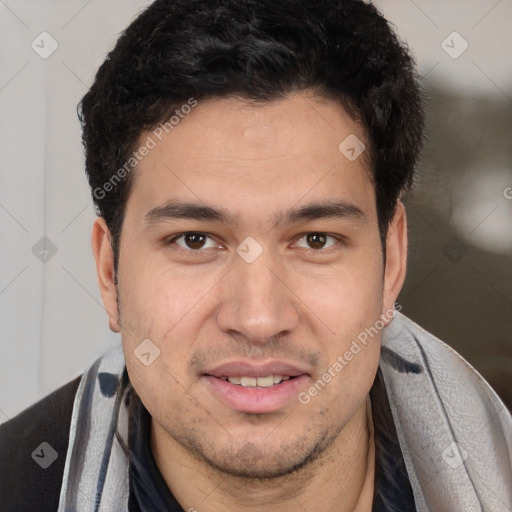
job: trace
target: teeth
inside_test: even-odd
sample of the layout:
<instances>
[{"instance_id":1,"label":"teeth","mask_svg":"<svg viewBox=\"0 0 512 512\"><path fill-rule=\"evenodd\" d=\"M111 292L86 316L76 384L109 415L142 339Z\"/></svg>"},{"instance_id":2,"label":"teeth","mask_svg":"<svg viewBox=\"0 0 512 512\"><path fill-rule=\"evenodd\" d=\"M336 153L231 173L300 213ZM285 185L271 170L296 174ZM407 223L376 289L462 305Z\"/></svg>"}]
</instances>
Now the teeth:
<instances>
[{"instance_id":1,"label":"teeth","mask_svg":"<svg viewBox=\"0 0 512 512\"><path fill-rule=\"evenodd\" d=\"M227 377L222 377L222 380L228 380L231 384L240 385L244 387L256 387L266 388L279 383L283 381L288 381L292 377L288 376L274 375L269 375L269 376L254 378L256 377L247 377L245 376L241 377L237 376Z\"/></svg>"},{"instance_id":2,"label":"teeth","mask_svg":"<svg viewBox=\"0 0 512 512\"><path fill-rule=\"evenodd\" d=\"M251 377L241 377L240 382L241 386L245 387L249 387L249 386L253 387L257 385L257 378Z\"/></svg>"},{"instance_id":3,"label":"teeth","mask_svg":"<svg viewBox=\"0 0 512 512\"><path fill-rule=\"evenodd\" d=\"M258 377L257 380L257 385L258 387L262 387L264 388L272 386L274 384L272 375L264 377Z\"/></svg>"}]
</instances>

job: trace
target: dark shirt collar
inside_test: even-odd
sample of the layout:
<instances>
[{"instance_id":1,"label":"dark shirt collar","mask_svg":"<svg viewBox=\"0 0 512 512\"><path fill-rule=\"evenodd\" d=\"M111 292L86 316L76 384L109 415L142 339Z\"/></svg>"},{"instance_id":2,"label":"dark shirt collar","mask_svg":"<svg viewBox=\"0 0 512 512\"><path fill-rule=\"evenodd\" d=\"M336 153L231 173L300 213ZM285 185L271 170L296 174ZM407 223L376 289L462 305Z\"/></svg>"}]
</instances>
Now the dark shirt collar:
<instances>
[{"instance_id":1,"label":"dark shirt collar","mask_svg":"<svg viewBox=\"0 0 512 512\"><path fill-rule=\"evenodd\" d=\"M138 396L132 388L130 395L129 441L130 453L129 475L130 489L128 508L130 512L184 512L170 491L158 468L152 452L150 443L151 421L151 416L140 400Z\"/></svg>"},{"instance_id":2,"label":"dark shirt collar","mask_svg":"<svg viewBox=\"0 0 512 512\"><path fill-rule=\"evenodd\" d=\"M412 512L416 510L413 494L400 447L383 379L379 369L370 393L374 426L375 449L376 449L374 498L372 512ZM129 474L130 484L129 512L184 512L168 488L155 462L150 445L151 417L132 388L130 396L130 432L129 436L130 458Z\"/></svg>"}]
</instances>

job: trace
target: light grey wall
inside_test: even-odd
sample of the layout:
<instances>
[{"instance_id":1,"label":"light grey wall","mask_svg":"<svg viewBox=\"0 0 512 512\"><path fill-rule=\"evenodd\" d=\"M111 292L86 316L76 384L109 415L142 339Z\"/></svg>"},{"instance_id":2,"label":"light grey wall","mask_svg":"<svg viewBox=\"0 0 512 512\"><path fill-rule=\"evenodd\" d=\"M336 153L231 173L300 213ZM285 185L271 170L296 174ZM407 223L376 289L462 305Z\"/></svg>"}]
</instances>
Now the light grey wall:
<instances>
[{"instance_id":1,"label":"light grey wall","mask_svg":"<svg viewBox=\"0 0 512 512\"><path fill-rule=\"evenodd\" d=\"M0 423L80 373L120 338L110 333L97 286L89 239L94 213L84 172L76 105L92 81L95 72L122 29L149 0L1 0L0 13L0 225ZM456 348L485 374L511 405L512 347L512 188L512 64L510 60L512 4L509 0L456 0L448 2L425 0L391 0L375 2L393 23L416 55L430 103L428 142L414 195L408 200L411 229L411 257L408 280L400 299L404 312ZM44 248L37 245L44 236L51 241ZM55 43L59 48L48 56Z\"/></svg>"}]
</instances>

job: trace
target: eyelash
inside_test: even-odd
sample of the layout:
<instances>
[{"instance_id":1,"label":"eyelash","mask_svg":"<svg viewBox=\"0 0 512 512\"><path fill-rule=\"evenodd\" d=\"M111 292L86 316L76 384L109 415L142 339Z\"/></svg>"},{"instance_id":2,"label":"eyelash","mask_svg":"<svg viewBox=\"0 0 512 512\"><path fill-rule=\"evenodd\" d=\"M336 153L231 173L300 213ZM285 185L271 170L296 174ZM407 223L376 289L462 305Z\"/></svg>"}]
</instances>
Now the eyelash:
<instances>
[{"instance_id":1,"label":"eyelash","mask_svg":"<svg viewBox=\"0 0 512 512\"><path fill-rule=\"evenodd\" d=\"M325 232L312 231L301 234L294 243L296 243L309 235L322 235L335 240L335 243L330 245L326 249L322 248L318 249L308 248L301 248L306 250L310 253L329 253L336 249L339 244L344 238L340 235L336 235ZM206 250L202 248L197 249L185 248L180 246L175 242L186 235L196 234L197 235L202 235L212 240L214 238L206 232L188 231L175 235L166 241L166 245L176 244L180 249L190 254L199 255Z\"/></svg>"}]
</instances>

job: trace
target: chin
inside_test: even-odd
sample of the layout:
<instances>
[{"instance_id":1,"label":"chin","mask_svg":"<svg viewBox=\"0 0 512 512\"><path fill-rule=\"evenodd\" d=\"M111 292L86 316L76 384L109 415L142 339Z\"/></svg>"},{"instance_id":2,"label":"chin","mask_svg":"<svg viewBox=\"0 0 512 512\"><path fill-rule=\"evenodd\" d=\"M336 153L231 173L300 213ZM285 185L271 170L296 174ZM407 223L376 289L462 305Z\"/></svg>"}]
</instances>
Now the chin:
<instances>
[{"instance_id":1,"label":"chin","mask_svg":"<svg viewBox=\"0 0 512 512\"><path fill-rule=\"evenodd\" d=\"M322 433L316 440L308 439L300 439L286 445L281 444L278 448L271 446L262 446L253 442L244 442L238 450L233 445L220 451L217 446L214 450L207 450L202 447L194 446L193 450L196 456L209 466L222 474L245 479L274 479L289 476L308 466L322 454L332 442L337 435Z\"/></svg>"}]
</instances>

